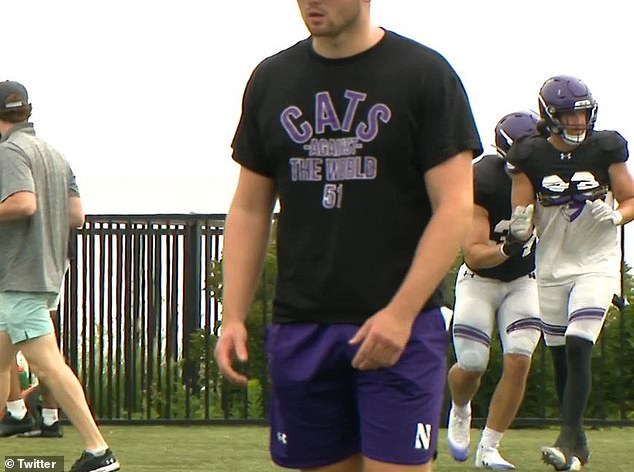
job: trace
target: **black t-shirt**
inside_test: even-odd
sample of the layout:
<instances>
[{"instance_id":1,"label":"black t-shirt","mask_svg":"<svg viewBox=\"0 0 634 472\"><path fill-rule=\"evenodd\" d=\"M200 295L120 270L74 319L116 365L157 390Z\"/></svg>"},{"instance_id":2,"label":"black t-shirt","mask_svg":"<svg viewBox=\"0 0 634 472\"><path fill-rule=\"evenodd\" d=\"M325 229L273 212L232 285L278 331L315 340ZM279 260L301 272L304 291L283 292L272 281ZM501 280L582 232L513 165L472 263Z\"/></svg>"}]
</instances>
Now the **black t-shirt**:
<instances>
[{"instance_id":1,"label":"black t-shirt","mask_svg":"<svg viewBox=\"0 0 634 472\"><path fill-rule=\"evenodd\" d=\"M416 246L432 213L423 178L427 170L460 152L471 149L480 154L481 146L463 86L449 64L437 52L387 30L383 39L367 51L345 59L327 59L315 54L309 38L263 61L253 72L245 92L241 119L233 143L233 158L244 167L275 180L280 206L278 230L278 274L273 315L276 322L309 321L329 323L361 323L388 303L401 283L412 262ZM438 306L443 302L435 295L425 306Z\"/></svg>"},{"instance_id":2,"label":"black t-shirt","mask_svg":"<svg viewBox=\"0 0 634 472\"><path fill-rule=\"evenodd\" d=\"M511 211L511 180L505 172L505 160L496 155L486 155L474 163L474 203L486 209L488 213L490 229L489 238L497 243L503 242L508 234ZM527 244L524 251L518 255L509 258L497 266L491 268L474 270L478 275L503 281L510 281L530 273L535 270L534 244Z\"/></svg>"}]
</instances>

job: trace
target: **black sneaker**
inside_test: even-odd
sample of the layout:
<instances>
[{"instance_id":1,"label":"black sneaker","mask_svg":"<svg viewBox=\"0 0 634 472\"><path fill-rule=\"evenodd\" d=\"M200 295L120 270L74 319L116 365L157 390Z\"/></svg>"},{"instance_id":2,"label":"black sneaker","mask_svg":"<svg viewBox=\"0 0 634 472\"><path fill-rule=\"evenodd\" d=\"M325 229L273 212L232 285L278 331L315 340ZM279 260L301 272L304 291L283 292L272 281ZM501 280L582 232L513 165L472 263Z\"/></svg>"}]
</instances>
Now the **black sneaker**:
<instances>
[{"instance_id":1,"label":"black sneaker","mask_svg":"<svg viewBox=\"0 0 634 472\"><path fill-rule=\"evenodd\" d=\"M10 412L6 411L4 415L0 420L0 437L6 437L15 435L32 430L35 424L33 416L28 413L23 418L19 420L13 417Z\"/></svg>"},{"instance_id":2,"label":"black sneaker","mask_svg":"<svg viewBox=\"0 0 634 472\"><path fill-rule=\"evenodd\" d=\"M113 453L110 449L107 449L105 453L99 457L84 451L78 460L73 465L70 470L70 472L112 472L120 470L120 466Z\"/></svg>"},{"instance_id":3,"label":"black sneaker","mask_svg":"<svg viewBox=\"0 0 634 472\"><path fill-rule=\"evenodd\" d=\"M46 425L40 420L36 426L32 430L19 434L18 437L23 438L63 438L63 432L62 427L60 421L56 421L51 425Z\"/></svg>"}]
</instances>

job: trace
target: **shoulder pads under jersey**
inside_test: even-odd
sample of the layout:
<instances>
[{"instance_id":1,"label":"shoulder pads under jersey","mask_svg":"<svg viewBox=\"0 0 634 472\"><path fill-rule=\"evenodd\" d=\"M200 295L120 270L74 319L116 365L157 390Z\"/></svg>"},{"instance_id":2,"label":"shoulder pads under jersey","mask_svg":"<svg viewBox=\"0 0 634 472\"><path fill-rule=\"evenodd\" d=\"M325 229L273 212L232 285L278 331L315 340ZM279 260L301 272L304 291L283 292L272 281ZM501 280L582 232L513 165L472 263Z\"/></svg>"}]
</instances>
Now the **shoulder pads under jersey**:
<instances>
[{"instance_id":1,"label":"shoulder pads under jersey","mask_svg":"<svg viewBox=\"0 0 634 472\"><path fill-rule=\"evenodd\" d=\"M511 172L516 172L523 171L526 165L526 162L530 159L534 152L536 145L544 139L539 136L526 136L515 142L511 147L507 155L507 169Z\"/></svg>"},{"instance_id":2,"label":"shoulder pads under jersey","mask_svg":"<svg viewBox=\"0 0 634 472\"><path fill-rule=\"evenodd\" d=\"M600 148L604 151L608 152L612 152L616 151L620 149L627 148L627 141L616 131L599 131L595 132L597 141Z\"/></svg>"}]
</instances>

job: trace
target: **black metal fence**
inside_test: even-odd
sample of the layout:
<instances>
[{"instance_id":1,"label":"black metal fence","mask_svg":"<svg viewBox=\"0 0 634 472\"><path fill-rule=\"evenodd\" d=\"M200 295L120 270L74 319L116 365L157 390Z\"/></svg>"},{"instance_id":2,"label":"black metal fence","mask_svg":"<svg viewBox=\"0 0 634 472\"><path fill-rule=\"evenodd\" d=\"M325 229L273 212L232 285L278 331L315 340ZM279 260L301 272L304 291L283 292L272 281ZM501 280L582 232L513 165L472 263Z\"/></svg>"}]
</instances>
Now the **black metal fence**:
<instances>
[{"instance_id":1,"label":"black metal fence","mask_svg":"<svg viewBox=\"0 0 634 472\"><path fill-rule=\"evenodd\" d=\"M191 355L192 340L197 333L210 350L219 320L218 300L207 295L207 278L212 262L220 259L221 244L224 215L110 215L88 216L86 224L71 237L71 264L67 275L58 317L60 345L69 363L79 375L96 416L103 419L147 420L156 419L205 419L227 416L211 410L213 392L205 388L212 383L210 368L202 367Z\"/></svg>"},{"instance_id":2,"label":"black metal fence","mask_svg":"<svg viewBox=\"0 0 634 472\"><path fill-rule=\"evenodd\" d=\"M210 287L210 276L220 260L225 215L91 215L82 229L75 231L71 240L71 265L65 281L58 318L59 341L66 358L83 383L95 415L103 422L169 422L262 421L266 412L266 383L263 360L257 364L260 371L246 389L235 388L223 381L212 358L220 316L216 287ZM623 353L634 348L621 310L613 322L619 324L616 348L607 353L604 339L598 347L599 363L593 394L601 397L597 404L607 405L592 411L597 422L631 424L634 395L632 369L625 371L624 366L633 356L625 357ZM518 418L516 424L544 424L553 420L552 376L548 372L549 362L542 347L536 354L526 401L531 412L530 417ZM271 305L265 290L260 308L261 318L255 322L254 339L261 338ZM485 416L491 391L483 387L474 405L476 416ZM489 383L494 386L498 373L493 367ZM264 353L251 350L251 358L263 359ZM605 382L616 377L616 383Z\"/></svg>"}]
</instances>

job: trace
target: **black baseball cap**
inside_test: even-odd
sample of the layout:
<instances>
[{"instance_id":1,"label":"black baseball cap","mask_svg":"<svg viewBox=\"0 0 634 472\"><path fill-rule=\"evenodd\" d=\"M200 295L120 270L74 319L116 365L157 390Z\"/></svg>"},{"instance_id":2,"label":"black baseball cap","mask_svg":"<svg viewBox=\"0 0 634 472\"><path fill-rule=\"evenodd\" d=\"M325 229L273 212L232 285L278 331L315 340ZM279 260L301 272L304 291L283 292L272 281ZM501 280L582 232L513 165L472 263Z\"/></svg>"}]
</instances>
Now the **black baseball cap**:
<instances>
[{"instance_id":1,"label":"black baseball cap","mask_svg":"<svg viewBox=\"0 0 634 472\"><path fill-rule=\"evenodd\" d=\"M0 83L0 111L6 111L22 107L28 105L28 93L25 87L18 82L6 80L6 81Z\"/></svg>"}]
</instances>

